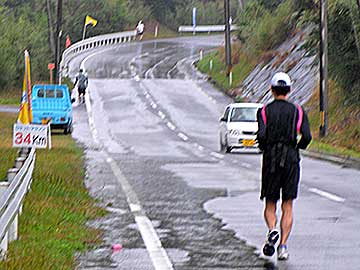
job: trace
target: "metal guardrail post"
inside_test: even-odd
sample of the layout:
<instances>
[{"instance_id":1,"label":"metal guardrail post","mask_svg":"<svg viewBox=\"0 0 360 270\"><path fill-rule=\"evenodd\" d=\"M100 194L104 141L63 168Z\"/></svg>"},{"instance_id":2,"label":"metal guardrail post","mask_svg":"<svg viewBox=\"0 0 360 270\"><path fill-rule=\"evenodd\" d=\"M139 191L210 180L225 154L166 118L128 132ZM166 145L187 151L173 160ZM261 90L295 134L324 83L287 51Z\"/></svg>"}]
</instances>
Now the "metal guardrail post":
<instances>
[{"instance_id":1,"label":"metal guardrail post","mask_svg":"<svg viewBox=\"0 0 360 270\"><path fill-rule=\"evenodd\" d=\"M26 159L25 157L17 157L15 160L15 168L16 168L20 169L23 165Z\"/></svg>"},{"instance_id":2,"label":"metal guardrail post","mask_svg":"<svg viewBox=\"0 0 360 270\"><path fill-rule=\"evenodd\" d=\"M14 218L14 219L9 228L7 237L7 241L9 242L17 240L18 236L18 217L22 212L22 203L21 205L18 212L18 213ZM16 160L20 159L18 160L20 161L15 161L15 163L18 162L19 168L12 168L8 170L7 175L7 188L9 185L15 177L21 167L26 159L25 157L18 157Z\"/></svg>"},{"instance_id":3,"label":"metal guardrail post","mask_svg":"<svg viewBox=\"0 0 360 270\"><path fill-rule=\"evenodd\" d=\"M8 170L7 173L7 182L10 183L14 178L18 172L19 170L19 168L12 168Z\"/></svg>"},{"instance_id":4,"label":"metal guardrail post","mask_svg":"<svg viewBox=\"0 0 360 270\"><path fill-rule=\"evenodd\" d=\"M8 234L7 232L0 244L0 259L4 259L6 258L6 254L8 247ZM0 196L2 196L4 192L8 189L9 185L9 181L3 181L5 182L0 182ZM12 179L15 177L16 173L15 174L11 174L13 175ZM17 168L16 170L18 171Z\"/></svg>"},{"instance_id":5,"label":"metal guardrail post","mask_svg":"<svg viewBox=\"0 0 360 270\"><path fill-rule=\"evenodd\" d=\"M19 213L15 215L14 219L9 228L8 233L8 241L11 242L17 240L18 236L18 219Z\"/></svg>"},{"instance_id":6,"label":"metal guardrail post","mask_svg":"<svg viewBox=\"0 0 360 270\"><path fill-rule=\"evenodd\" d=\"M3 239L0 244L0 259L2 260L6 259L6 255L8 248L8 232L6 232L3 238Z\"/></svg>"},{"instance_id":7,"label":"metal guardrail post","mask_svg":"<svg viewBox=\"0 0 360 270\"><path fill-rule=\"evenodd\" d=\"M19 153L18 151L18 156L21 157L27 157L30 152L31 148L20 148Z\"/></svg>"}]
</instances>

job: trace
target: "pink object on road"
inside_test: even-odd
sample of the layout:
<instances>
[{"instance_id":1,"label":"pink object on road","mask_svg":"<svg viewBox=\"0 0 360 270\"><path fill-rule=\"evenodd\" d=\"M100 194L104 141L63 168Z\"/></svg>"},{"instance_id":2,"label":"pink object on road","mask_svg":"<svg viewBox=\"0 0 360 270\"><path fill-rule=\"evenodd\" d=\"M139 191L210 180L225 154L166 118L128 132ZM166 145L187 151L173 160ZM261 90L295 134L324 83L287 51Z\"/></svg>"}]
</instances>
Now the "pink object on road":
<instances>
[{"instance_id":1,"label":"pink object on road","mask_svg":"<svg viewBox=\"0 0 360 270\"><path fill-rule=\"evenodd\" d=\"M121 251L122 247L122 245L120 244L113 244L112 246L112 250L117 252Z\"/></svg>"}]
</instances>

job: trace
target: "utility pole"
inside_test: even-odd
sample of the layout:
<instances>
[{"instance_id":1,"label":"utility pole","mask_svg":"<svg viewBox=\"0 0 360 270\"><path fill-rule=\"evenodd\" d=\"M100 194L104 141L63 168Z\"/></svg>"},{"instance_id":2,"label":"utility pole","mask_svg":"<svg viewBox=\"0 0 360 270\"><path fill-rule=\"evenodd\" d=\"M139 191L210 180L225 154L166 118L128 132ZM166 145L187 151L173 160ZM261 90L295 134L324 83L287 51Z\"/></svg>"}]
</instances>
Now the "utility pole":
<instances>
[{"instance_id":1,"label":"utility pole","mask_svg":"<svg viewBox=\"0 0 360 270\"><path fill-rule=\"evenodd\" d=\"M52 55L55 59L55 43L54 39L53 22L52 16L51 5L50 0L48 0L46 1L47 5L48 23L49 40L50 48Z\"/></svg>"},{"instance_id":2,"label":"utility pole","mask_svg":"<svg viewBox=\"0 0 360 270\"><path fill-rule=\"evenodd\" d=\"M229 0L224 0L224 4L225 24L225 49L226 57L227 75L229 76L231 72L232 68L231 57L231 45L230 26L230 21L229 23L230 15L230 7Z\"/></svg>"},{"instance_id":3,"label":"utility pole","mask_svg":"<svg viewBox=\"0 0 360 270\"><path fill-rule=\"evenodd\" d=\"M60 55L61 49L60 44L61 44L60 40L62 32L61 28L62 26L62 0L58 0L57 3L57 18L56 31L56 35L57 43L56 41L55 60L55 83L58 83L59 77L59 69Z\"/></svg>"},{"instance_id":4,"label":"utility pole","mask_svg":"<svg viewBox=\"0 0 360 270\"><path fill-rule=\"evenodd\" d=\"M320 60L320 133L320 137L324 137L327 135L328 127L328 5L327 0L320 0Z\"/></svg>"}]
</instances>

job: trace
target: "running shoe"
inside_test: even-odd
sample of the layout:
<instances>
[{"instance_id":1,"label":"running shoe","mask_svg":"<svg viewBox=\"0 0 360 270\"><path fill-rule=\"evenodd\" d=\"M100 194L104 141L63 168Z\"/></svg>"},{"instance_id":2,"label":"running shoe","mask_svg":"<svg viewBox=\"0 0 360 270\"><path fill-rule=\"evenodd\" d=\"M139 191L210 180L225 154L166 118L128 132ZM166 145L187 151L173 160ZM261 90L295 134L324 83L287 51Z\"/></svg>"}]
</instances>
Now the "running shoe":
<instances>
[{"instance_id":1,"label":"running shoe","mask_svg":"<svg viewBox=\"0 0 360 270\"><path fill-rule=\"evenodd\" d=\"M269 256L273 256L273 255L275 252L275 247L280 237L279 232L275 229L271 230L270 230L267 235L265 244L263 248L263 251L264 255Z\"/></svg>"},{"instance_id":2,"label":"running shoe","mask_svg":"<svg viewBox=\"0 0 360 270\"><path fill-rule=\"evenodd\" d=\"M281 260L287 260L289 257L289 253L286 245L280 245L278 248L278 259Z\"/></svg>"}]
</instances>

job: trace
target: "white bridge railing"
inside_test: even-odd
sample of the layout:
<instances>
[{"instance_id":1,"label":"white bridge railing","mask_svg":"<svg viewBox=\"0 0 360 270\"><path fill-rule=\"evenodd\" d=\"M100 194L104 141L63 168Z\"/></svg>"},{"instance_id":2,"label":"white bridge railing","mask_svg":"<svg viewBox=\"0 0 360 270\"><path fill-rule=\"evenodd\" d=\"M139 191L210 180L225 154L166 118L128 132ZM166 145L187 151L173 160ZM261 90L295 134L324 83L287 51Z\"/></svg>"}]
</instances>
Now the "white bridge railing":
<instances>
[{"instance_id":1,"label":"white bridge railing","mask_svg":"<svg viewBox=\"0 0 360 270\"><path fill-rule=\"evenodd\" d=\"M18 237L18 217L22 212L22 206L26 193L29 191L32 180L32 174L34 169L36 153L35 152L35 147L31 150L27 149L20 149L19 156L15 161L15 167L8 171L7 181L0 182L0 237L1 243L0 247L1 255L1 259L5 258L8 247L8 243L17 239Z\"/></svg>"},{"instance_id":2,"label":"white bridge railing","mask_svg":"<svg viewBox=\"0 0 360 270\"><path fill-rule=\"evenodd\" d=\"M63 75L67 73L67 66L69 62L72 58L78 54L95 48L112 45L122 43L129 42L136 39L136 31L135 30L131 31L121 32L108 34L92 37L75 43L65 50L62 55L62 59L60 65L60 75Z\"/></svg>"},{"instance_id":3,"label":"white bridge railing","mask_svg":"<svg viewBox=\"0 0 360 270\"><path fill-rule=\"evenodd\" d=\"M178 32L182 33L183 32L190 32L194 33L199 32L207 33L214 32L224 32L225 30L225 25L200 25L196 26L179 26L178 31ZM237 30L239 29L237 25L231 25L230 28L231 31Z\"/></svg>"}]
</instances>

